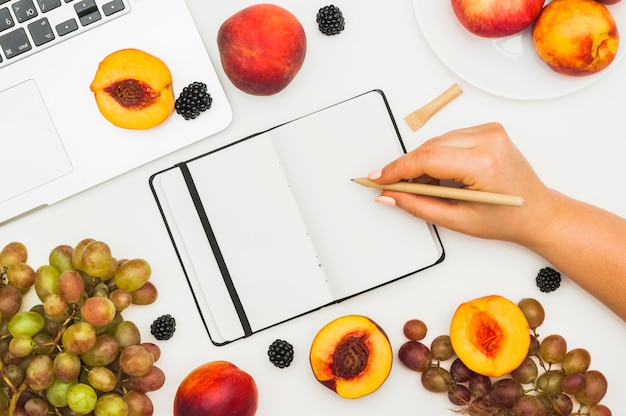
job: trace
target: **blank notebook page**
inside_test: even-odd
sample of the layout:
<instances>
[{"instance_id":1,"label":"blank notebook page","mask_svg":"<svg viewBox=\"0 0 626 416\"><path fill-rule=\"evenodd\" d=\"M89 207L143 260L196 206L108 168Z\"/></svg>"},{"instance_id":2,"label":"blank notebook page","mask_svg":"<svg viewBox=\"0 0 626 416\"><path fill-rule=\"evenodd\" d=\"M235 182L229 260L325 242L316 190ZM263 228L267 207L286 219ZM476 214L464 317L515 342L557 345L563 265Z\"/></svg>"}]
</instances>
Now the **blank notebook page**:
<instances>
[{"instance_id":1,"label":"blank notebook page","mask_svg":"<svg viewBox=\"0 0 626 416\"><path fill-rule=\"evenodd\" d=\"M437 263L442 258L442 250L432 226L397 209L377 204L373 200L380 192L352 183L351 178L363 176L403 154L403 147L381 92L372 91L183 163L191 178L185 181L181 169L174 168L155 175L152 184L197 300L213 339L231 340L248 334L242 326L241 315L245 315L251 333L410 274ZM200 204L219 252L207 243L207 226L200 221L196 212ZM232 303L233 294L224 284L230 279L243 312L238 316ZM201 203L192 201L188 188L190 180ZM219 257L224 261L222 267L217 267Z\"/></svg>"}]
</instances>

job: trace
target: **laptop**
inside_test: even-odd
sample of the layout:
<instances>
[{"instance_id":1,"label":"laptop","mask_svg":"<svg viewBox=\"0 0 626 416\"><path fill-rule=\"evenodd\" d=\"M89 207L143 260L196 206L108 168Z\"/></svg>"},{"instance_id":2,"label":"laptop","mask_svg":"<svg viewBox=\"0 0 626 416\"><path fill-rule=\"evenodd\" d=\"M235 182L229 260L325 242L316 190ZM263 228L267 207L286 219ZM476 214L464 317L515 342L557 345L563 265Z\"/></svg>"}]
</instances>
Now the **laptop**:
<instances>
[{"instance_id":1,"label":"laptop","mask_svg":"<svg viewBox=\"0 0 626 416\"><path fill-rule=\"evenodd\" d=\"M225 129L231 122L232 112L215 70L184 0L0 0L0 224L66 198ZM160 58L172 72L174 96L178 96L184 87L195 81L205 82L212 97L212 107L191 121L173 112L165 122L146 130L134 130L117 127L104 118L98 109L90 86L99 63L110 53L125 48L137 48Z\"/></svg>"}]
</instances>

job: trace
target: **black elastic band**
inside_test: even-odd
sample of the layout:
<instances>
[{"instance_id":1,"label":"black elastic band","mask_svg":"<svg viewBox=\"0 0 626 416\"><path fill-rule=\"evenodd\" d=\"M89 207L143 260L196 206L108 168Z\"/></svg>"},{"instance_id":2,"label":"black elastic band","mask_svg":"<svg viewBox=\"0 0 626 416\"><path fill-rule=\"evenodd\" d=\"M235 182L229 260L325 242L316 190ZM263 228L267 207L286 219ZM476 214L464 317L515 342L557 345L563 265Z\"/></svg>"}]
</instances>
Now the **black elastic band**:
<instances>
[{"instance_id":1,"label":"black elastic band","mask_svg":"<svg viewBox=\"0 0 626 416\"><path fill-rule=\"evenodd\" d=\"M185 163L180 163L176 165L181 169L182 174L187 186L199 217L217 263L223 279L232 301L244 331L245 336L252 335L252 330L244 309L235 287L213 231L189 169Z\"/></svg>"}]
</instances>

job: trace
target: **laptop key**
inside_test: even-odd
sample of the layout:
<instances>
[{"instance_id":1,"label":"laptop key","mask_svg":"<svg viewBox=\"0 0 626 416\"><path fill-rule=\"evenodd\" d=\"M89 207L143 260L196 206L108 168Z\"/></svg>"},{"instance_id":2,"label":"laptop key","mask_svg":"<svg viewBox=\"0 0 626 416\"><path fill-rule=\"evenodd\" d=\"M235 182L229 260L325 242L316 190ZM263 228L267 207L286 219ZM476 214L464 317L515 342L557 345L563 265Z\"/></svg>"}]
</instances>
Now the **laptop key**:
<instances>
[{"instance_id":1,"label":"laptop key","mask_svg":"<svg viewBox=\"0 0 626 416\"><path fill-rule=\"evenodd\" d=\"M18 22L21 23L31 19L37 16L38 14L36 10L35 6L32 0L19 0L11 5Z\"/></svg>"},{"instance_id":2,"label":"laptop key","mask_svg":"<svg viewBox=\"0 0 626 416\"><path fill-rule=\"evenodd\" d=\"M23 53L29 51L32 47L28 38L26 32L23 28L19 28L0 36L0 46L8 60Z\"/></svg>"},{"instance_id":3,"label":"laptop key","mask_svg":"<svg viewBox=\"0 0 626 416\"><path fill-rule=\"evenodd\" d=\"M61 6L61 0L37 0L40 10L44 13L45 13L56 8Z\"/></svg>"},{"instance_id":4,"label":"laptop key","mask_svg":"<svg viewBox=\"0 0 626 416\"><path fill-rule=\"evenodd\" d=\"M5 30L15 25L15 21L14 21L8 8L4 7L5 8L0 9L0 32Z\"/></svg>"},{"instance_id":5,"label":"laptop key","mask_svg":"<svg viewBox=\"0 0 626 416\"><path fill-rule=\"evenodd\" d=\"M109 16L115 13L124 9L125 8L124 4L122 0L113 0L103 5L102 8L105 15L105 16Z\"/></svg>"},{"instance_id":6,"label":"laptop key","mask_svg":"<svg viewBox=\"0 0 626 416\"><path fill-rule=\"evenodd\" d=\"M74 7L77 14L82 25L86 26L97 21L101 19L101 16L97 6L94 0L84 0L75 4Z\"/></svg>"},{"instance_id":7,"label":"laptop key","mask_svg":"<svg viewBox=\"0 0 626 416\"><path fill-rule=\"evenodd\" d=\"M78 29L78 25L75 19L70 19L57 25L56 26L55 28L59 36L63 36L68 34Z\"/></svg>"},{"instance_id":8,"label":"laptop key","mask_svg":"<svg viewBox=\"0 0 626 416\"><path fill-rule=\"evenodd\" d=\"M32 39L36 46L40 46L46 43L55 39L55 37L47 18L43 18L31 23L27 26L31 35Z\"/></svg>"}]
</instances>

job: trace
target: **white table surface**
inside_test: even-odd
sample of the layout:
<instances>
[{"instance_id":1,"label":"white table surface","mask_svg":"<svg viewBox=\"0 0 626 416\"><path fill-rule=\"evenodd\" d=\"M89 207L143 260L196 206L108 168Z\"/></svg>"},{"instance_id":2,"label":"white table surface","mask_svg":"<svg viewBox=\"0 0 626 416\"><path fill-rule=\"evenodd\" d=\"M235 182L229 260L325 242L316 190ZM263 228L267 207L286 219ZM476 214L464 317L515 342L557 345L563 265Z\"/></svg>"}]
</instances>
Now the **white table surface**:
<instances>
[{"instance_id":1,"label":"white table surface","mask_svg":"<svg viewBox=\"0 0 626 416\"><path fill-rule=\"evenodd\" d=\"M447 259L442 264L396 283L222 347L213 346L205 332L148 185L148 175L177 162L376 87L385 91L408 149L450 129L499 120L547 184L570 195L626 216L626 200L621 183L624 173L624 109L626 105L625 62L620 63L592 86L563 97L538 101L521 101L488 95L458 78L439 61L423 38L415 18L411 1L344 0L337 3L346 17L346 30L339 36L327 37L316 31L315 14L323 2L287 0L276 2L293 12L302 21L308 36L307 56L302 70L287 88L273 97L255 97L242 93L231 84L222 71L215 39L220 23L240 9L255 2L239 0L222 1L188 0L207 48L217 68L234 112L233 124L220 133L57 204L6 223L0 229L0 244L19 239L27 245L32 265L45 264L50 249L57 244L75 244L85 236L108 242L116 257L142 257L149 260L160 296L154 305L132 308L123 315L138 324L146 341L154 341L148 326L159 314L170 313L178 320L174 338L160 343L163 357L157 362L167 375L165 387L151 395L158 415L170 414L177 386L187 373L199 364L213 360L229 360L255 377L259 391L259 415L312 415L329 414L374 415L408 412L413 414L452 415L447 397L425 391L417 374L406 370L397 359L385 384L377 392L357 400L344 400L315 381L307 359L312 337L328 321L346 314L365 314L380 324L387 331L395 353L404 341L401 325L409 318L420 318L430 326L426 341L447 332L451 316L459 302L496 292L515 301L533 296L542 302L548 314L540 334L561 333L569 341L568 347L584 347L592 353L592 367L606 374L610 387L604 401L617 415L622 407L623 376L626 371L623 348L626 343L626 324L565 277L558 291L543 295L534 284L534 276L547 262L527 250L503 242L478 240L440 228ZM403 121L403 117L441 92L457 81L465 92L414 134ZM289 369L277 369L266 359L267 346L278 337L294 344L296 358Z\"/></svg>"}]
</instances>

